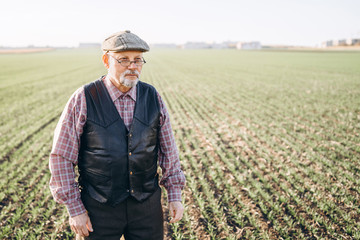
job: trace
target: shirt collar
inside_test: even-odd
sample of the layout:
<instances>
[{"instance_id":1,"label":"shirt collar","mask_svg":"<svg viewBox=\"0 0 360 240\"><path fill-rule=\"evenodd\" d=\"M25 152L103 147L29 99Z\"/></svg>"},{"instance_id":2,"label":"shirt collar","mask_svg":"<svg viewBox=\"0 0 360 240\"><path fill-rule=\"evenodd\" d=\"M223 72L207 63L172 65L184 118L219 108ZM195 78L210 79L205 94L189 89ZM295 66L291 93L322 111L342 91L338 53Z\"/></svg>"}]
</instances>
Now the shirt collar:
<instances>
[{"instance_id":1,"label":"shirt collar","mask_svg":"<svg viewBox=\"0 0 360 240\"><path fill-rule=\"evenodd\" d=\"M127 96L128 96L134 100L136 103L136 86L132 87L128 92L124 93L117 89L110 80L108 76L107 76L103 78L103 81L108 91L113 102L119 98L123 98Z\"/></svg>"}]
</instances>

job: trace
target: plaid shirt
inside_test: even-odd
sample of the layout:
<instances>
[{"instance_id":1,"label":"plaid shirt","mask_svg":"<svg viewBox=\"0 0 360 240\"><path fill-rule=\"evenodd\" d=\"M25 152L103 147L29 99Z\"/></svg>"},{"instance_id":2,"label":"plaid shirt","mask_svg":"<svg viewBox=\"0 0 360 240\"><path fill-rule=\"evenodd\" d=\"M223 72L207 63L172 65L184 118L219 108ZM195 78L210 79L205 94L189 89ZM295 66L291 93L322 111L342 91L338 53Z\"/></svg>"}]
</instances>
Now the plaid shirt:
<instances>
[{"instance_id":1,"label":"plaid shirt","mask_svg":"<svg viewBox=\"0 0 360 240\"><path fill-rule=\"evenodd\" d=\"M83 127L86 122L87 115L86 100L84 91L84 87L80 87L71 97L66 106L56 127L52 149L49 161L49 167L51 172L50 189L55 200L61 204L65 204L71 217L87 212L80 198L79 186L75 179L74 167L78 164L78 156L80 144L80 138L83 132ZM159 139L159 164L162 170L162 177L159 184L164 186L168 193L168 202L181 201L181 191L185 184L185 177L181 170L178 152L170 123L169 115L165 105L158 93L157 93L161 109ZM123 93L114 86L106 76L103 80L117 110L129 130L132 120L136 101L136 86L131 89L127 92Z\"/></svg>"}]
</instances>

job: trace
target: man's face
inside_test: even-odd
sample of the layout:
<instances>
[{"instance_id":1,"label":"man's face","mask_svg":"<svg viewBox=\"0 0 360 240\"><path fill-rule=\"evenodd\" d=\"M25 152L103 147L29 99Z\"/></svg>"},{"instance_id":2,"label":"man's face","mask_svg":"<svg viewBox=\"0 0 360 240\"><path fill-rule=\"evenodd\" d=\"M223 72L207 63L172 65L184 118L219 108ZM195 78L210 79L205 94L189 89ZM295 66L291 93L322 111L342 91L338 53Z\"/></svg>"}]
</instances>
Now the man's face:
<instances>
[{"instance_id":1,"label":"man's face","mask_svg":"<svg viewBox=\"0 0 360 240\"><path fill-rule=\"evenodd\" d=\"M137 65L133 62L127 67L122 65L117 61L141 61L142 59L143 53L138 51L127 51L123 52L107 52L108 58L108 73L110 80L115 81L116 84L126 86L124 87L130 88L136 85L139 80L140 74L143 66Z\"/></svg>"}]
</instances>

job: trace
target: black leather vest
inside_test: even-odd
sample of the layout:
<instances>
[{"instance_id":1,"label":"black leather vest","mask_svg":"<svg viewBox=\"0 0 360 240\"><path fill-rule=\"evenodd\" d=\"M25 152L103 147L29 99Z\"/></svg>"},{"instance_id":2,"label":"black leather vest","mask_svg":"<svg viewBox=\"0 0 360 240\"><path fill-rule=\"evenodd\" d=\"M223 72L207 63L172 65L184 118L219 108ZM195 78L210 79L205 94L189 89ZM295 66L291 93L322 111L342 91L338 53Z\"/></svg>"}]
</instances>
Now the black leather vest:
<instances>
[{"instance_id":1,"label":"black leather vest","mask_svg":"<svg viewBox=\"0 0 360 240\"><path fill-rule=\"evenodd\" d=\"M143 82L139 81L137 85L137 95L132 124L129 131L128 131L113 102L104 84L100 79L84 86L87 108L87 119L81 139L81 144L79 154L78 164L80 176L79 181L82 191L85 190L94 199L100 202L115 205L123 201L130 195L139 201L143 201L154 193L159 187L158 183L157 164L159 120L160 116L160 109L156 91L153 87Z\"/></svg>"}]
</instances>

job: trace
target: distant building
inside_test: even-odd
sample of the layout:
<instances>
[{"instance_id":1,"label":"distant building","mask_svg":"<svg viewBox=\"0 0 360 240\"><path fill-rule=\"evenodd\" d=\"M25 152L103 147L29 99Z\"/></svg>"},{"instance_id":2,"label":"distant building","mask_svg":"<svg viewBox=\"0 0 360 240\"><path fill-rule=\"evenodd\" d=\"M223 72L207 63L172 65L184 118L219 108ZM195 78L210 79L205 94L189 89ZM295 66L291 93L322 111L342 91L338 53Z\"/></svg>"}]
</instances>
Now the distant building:
<instances>
[{"instance_id":1,"label":"distant building","mask_svg":"<svg viewBox=\"0 0 360 240\"><path fill-rule=\"evenodd\" d=\"M349 38L349 39L331 40L322 42L321 45L322 48L332 47L347 46L360 46L360 38Z\"/></svg>"},{"instance_id":2,"label":"distant building","mask_svg":"<svg viewBox=\"0 0 360 240\"><path fill-rule=\"evenodd\" d=\"M236 46L237 42L233 42L228 41L219 43L213 42L207 42L209 43L203 42L188 42L181 46L181 48L186 49L223 49L232 48L236 48Z\"/></svg>"},{"instance_id":3,"label":"distant building","mask_svg":"<svg viewBox=\"0 0 360 240\"><path fill-rule=\"evenodd\" d=\"M227 41L219 43L213 42L188 42L182 45L177 46L183 49L229 49L231 48L236 49L234 48L241 49L260 49L262 48L261 43L257 41L249 42L240 42Z\"/></svg>"},{"instance_id":4,"label":"distant building","mask_svg":"<svg viewBox=\"0 0 360 240\"><path fill-rule=\"evenodd\" d=\"M339 40L334 40L333 42L333 46L346 46L346 40L345 39L341 39Z\"/></svg>"},{"instance_id":5,"label":"distant building","mask_svg":"<svg viewBox=\"0 0 360 240\"><path fill-rule=\"evenodd\" d=\"M254 42L239 42L236 44L236 48L238 49L249 50L257 49L261 49L261 43L256 41L252 41Z\"/></svg>"},{"instance_id":6,"label":"distant building","mask_svg":"<svg viewBox=\"0 0 360 240\"><path fill-rule=\"evenodd\" d=\"M188 42L183 45L182 46L183 49L206 49L211 48L211 45L207 43L203 42Z\"/></svg>"},{"instance_id":7,"label":"distant building","mask_svg":"<svg viewBox=\"0 0 360 240\"><path fill-rule=\"evenodd\" d=\"M160 43L156 44L150 44L150 48L163 49L174 49L178 47L176 44L168 43Z\"/></svg>"},{"instance_id":8,"label":"distant building","mask_svg":"<svg viewBox=\"0 0 360 240\"><path fill-rule=\"evenodd\" d=\"M209 48L216 49L223 49L228 48L227 43L226 45L223 41L223 43L218 43L214 42L212 43L208 43L209 47Z\"/></svg>"},{"instance_id":9,"label":"distant building","mask_svg":"<svg viewBox=\"0 0 360 240\"><path fill-rule=\"evenodd\" d=\"M321 43L321 47L324 48L333 46L333 41L331 40L327 41L325 41Z\"/></svg>"},{"instance_id":10,"label":"distant building","mask_svg":"<svg viewBox=\"0 0 360 240\"><path fill-rule=\"evenodd\" d=\"M226 48L231 48L235 49L237 45L237 42L230 41L227 41L223 43L228 47Z\"/></svg>"},{"instance_id":11,"label":"distant building","mask_svg":"<svg viewBox=\"0 0 360 240\"><path fill-rule=\"evenodd\" d=\"M101 44L99 43L79 43L79 48L101 48Z\"/></svg>"},{"instance_id":12,"label":"distant building","mask_svg":"<svg viewBox=\"0 0 360 240\"><path fill-rule=\"evenodd\" d=\"M346 44L350 46L360 45L360 39L354 39L356 38L352 39L348 39L346 40Z\"/></svg>"}]
</instances>

